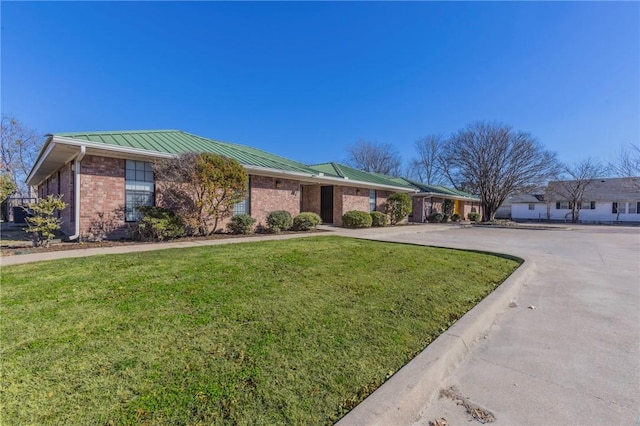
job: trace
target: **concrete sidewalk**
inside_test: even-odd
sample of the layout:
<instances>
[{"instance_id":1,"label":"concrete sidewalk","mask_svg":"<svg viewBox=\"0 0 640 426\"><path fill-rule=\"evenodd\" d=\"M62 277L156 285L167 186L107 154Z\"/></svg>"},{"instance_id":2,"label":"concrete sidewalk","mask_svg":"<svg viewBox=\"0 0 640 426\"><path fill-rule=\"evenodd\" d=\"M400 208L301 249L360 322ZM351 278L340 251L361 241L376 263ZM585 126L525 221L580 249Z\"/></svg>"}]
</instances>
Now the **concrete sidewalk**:
<instances>
[{"instance_id":1,"label":"concrete sidewalk","mask_svg":"<svg viewBox=\"0 0 640 426\"><path fill-rule=\"evenodd\" d=\"M349 236L357 238L383 238L390 235L397 235L414 234L426 232L434 232L452 229L458 229L460 225L445 224L439 225L412 224L408 226L359 229L348 229L332 226L320 225L318 229L326 232L314 233L299 232L301 233L274 235L258 235L239 238L227 238L211 240L203 240L138 244L127 244L110 247L87 248L72 250L64 250L7 256L0 257L0 266L5 266L51 260L82 257L97 255L132 253L159 250L229 244L298 238L317 236L336 235Z\"/></svg>"},{"instance_id":2,"label":"concrete sidewalk","mask_svg":"<svg viewBox=\"0 0 640 426\"><path fill-rule=\"evenodd\" d=\"M386 396L382 401L374 394L343 419L341 425L406 425L425 426L438 419L445 419L448 425L478 424L467 411L494 416L496 425L573 425L640 424L640 228L576 226L573 230L463 229L454 232L388 236L383 240L508 253L526 258L536 264L536 270L511 306L485 303L493 294L476 307L487 313L500 314L491 330L472 347L466 359L458 366L448 364L451 374L439 383L437 390L455 388L447 393L454 398L439 398L428 386L422 395L410 392L421 374L431 374L427 363L422 372L409 364L412 373L397 381L393 377L378 390ZM448 354L432 354L432 359L438 360ZM472 331L473 324L467 324L464 329ZM423 353L434 350L431 344Z\"/></svg>"}]
</instances>

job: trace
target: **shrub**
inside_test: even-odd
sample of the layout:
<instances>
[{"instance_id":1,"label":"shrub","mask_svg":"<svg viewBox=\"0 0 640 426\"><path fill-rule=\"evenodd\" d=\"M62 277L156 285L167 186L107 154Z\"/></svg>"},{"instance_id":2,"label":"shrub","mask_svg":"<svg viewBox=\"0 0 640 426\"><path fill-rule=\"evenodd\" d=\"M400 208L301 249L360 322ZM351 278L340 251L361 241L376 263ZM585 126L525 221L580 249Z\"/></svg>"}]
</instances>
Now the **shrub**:
<instances>
[{"instance_id":1,"label":"shrub","mask_svg":"<svg viewBox=\"0 0 640 426\"><path fill-rule=\"evenodd\" d=\"M291 214L287 211L280 210L282 211L274 211L270 213L267 217L267 228L270 232L274 233L278 233L282 231L287 230L291 228L293 224L293 220Z\"/></svg>"},{"instance_id":2,"label":"shrub","mask_svg":"<svg viewBox=\"0 0 640 426\"><path fill-rule=\"evenodd\" d=\"M233 216L227 226L228 231L234 234L249 234L253 233L253 226L257 220L246 214L239 214Z\"/></svg>"},{"instance_id":3,"label":"shrub","mask_svg":"<svg viewBox=\"0 0 640 426\"><path fill-rule=\"evenodd\" d=\"M146 241L152 240L157 241L179 237L185 235L186 230L181 218L172 211L168 209L154 206L142 206L137 209L142 215L134 230L134 238Z\"/></svg>"},{"instance_id":4,"label":"shrub","mask_svg":"<svg viewBox=\"0 0 640 426\"><path fill-rule=\"evenodd\" d=\"M447 216L451 217L454 211L455 207L455 201L451 199L444 199L442 210L443 210L442 213Z\"/></svg>"},{"instance_id":5,"label":"shrub","mask_svg":"<svg viewBox=\"0 0 640 426\"><path fill-rule=\"evenodd\" d=\"M442 214L442 218L441 222L443 223L447 223L449 221L450 217L448 214L444 214L443 216Z\"/></svg>"},{"instance_id":6,"label":"shrub","mask_svg":"<svg viewBox=\"0 0 640 426\"><path fill-rule=\"evenodd\" d=\"M451 220L454 222L459 222L461 219L461 215L456 213L451 216Z\"/></svg>"},{"instance_id":7,"label":"shrub","mask_svg":"<svg viewBox=\"0 0 640 426\"><path fill-rule=\"evenodd\" d=\"M27 209L30 214L26 220L29 226L25 231L32 234L33 246L48 246L50 242L55 236L55 231L60 230L61 220L54 216L56 211L62 210L67 206L62 200L62 195L49 195L47 198L41 199L37 202L28 204Z\"/></svg>"},{"instance_id":8,"label":"shrub","mask_svg":"<svg viewBox=\"0 0 640 426\"><path fill-rule=\"evenodd\" d=\"M364 228L371 227L372 223L372 217L369 213L361 211L357 211L348 211L342 216L343 226L349 228Z\"/></svg>"},{"instance_id":9,"label":"shrub","mask_svg":"<svg viewBox=\"0 0 640 426\"><path fill-rule=\"evenodd\" d=\"M434 212L435 213L431 213L427 218L428 222L431 223L438 223L442 222L443 218L444 215L442 213Z\"/></svg>"},{"instance_id":10,"label":"shrub","mask_svg":"<svg viewBox=\"0 0 640 426\"><path fill-rule=\"evenodd\" d=\"M468 219L473 222L477 222L478 221L480 217L479 213L475 212L470 212L468 215Z\"/></svg>"},{"instance_id":11,"label":"shrub","mask_svg":"<svg viewBox=\"0 0 640 426\"><path fill-rule=\"evenodd\" d=\"M303 212L296 216L293 220L293 229L297 231L307 231L314 228L322 222L321 218L318 214L311 212Z\"/></svg>"},{"instance_id":12,"label":"shrub","mask_svg":"<svg viewBox=\"0 0 640 426\"><path fill-rule=\"evenodd\" d=\"M381 212L380 212L375 211L370 213L370 214L372 221L372 226L377 227L381 227L386 226L388 222L388 218L387 215Z\"/></svg>"},{"instance_id":13,"label":"shrub","mask_svg":"<svg viewBox=\"0 0 640 426\"><path fill-rule=\"evenodd\" d=\"M390 224L395 225L406 217L411 212L412 206L412 202L411 198L408 194L404 193L394 193L388 197L385 205L386 211L390 218Z\"/></svg>"}]
</instances>

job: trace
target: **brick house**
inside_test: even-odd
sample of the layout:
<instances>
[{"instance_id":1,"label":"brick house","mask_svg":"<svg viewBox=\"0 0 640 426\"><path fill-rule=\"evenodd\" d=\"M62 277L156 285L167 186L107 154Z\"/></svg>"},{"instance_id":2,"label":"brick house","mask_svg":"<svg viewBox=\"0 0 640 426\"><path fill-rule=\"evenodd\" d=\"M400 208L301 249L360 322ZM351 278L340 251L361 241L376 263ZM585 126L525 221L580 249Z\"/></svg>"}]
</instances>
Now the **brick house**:
<instances>
[{"instance_id":1,"label":"brick house","mask_svg":"<svg viewBox=\"0 0 640 426\"><path fill-rule=\"evenodd\" d=\"M389 195L395 192L415 193L419 190L406 181L364 172L334 163L309 166L247 146L216 141L176 130L64 133L49 135L27 179L28 184L37 188L38 197L43 198L50 194L60 194L68 207L61 212L62 230L72 239L90 236L95 229L108 226L110 238L124 237L128 222L138 220L137 206L155 205L157 197L152 164L155 160L174 157L183 152L209 152L235 159L243 165L250 177L248 198L234 207L234 214L248 213L263 225L269 212L276 210L287 210L294 216L303 211L315 212L321 216L324 223L340 225L343 213L350 210L372 211L381 208Z\"/></svg>"},{"instance_id":2,"label":"brick house","mask_svg":"<svg viewBox=\"0 0 640 426\"><path fill-rule=\"evenodd\" d=\"M430 185L403 178L394 178L394 180L402 181L416 188L417 192L412 194L412 212L409 218L409 222L424 223L429 215L433 213L443 213L444 200L452 200L454 204L453 214L458 214L464 219L468 218L469 213L473 212L481 214L481 200L477 197L468 193L441 186Z\"/></svg>"}]
</instances>

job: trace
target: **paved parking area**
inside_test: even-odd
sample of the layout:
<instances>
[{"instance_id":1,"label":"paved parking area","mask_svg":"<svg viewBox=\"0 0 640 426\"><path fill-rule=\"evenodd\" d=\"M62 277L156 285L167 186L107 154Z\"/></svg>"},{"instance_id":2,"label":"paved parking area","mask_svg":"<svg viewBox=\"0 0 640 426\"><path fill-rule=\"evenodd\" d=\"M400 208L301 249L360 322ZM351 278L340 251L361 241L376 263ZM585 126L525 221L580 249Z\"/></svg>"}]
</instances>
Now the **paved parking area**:
<instances>
[{"instance_id":1,"label":"paved parking area","mask_svg":"<svg viewBox=\"0 0 640 426\"><path fill-rule=\"evenodd\" d=\"M509 308L501 315L485 338L472 348L470 355L441 386L443 390L454 386L467 405L483 409L495 415L495 425L571 425L640 424L640 227L610 227L576 226L571 229L537 230L472 228L468 229L453 229L446 232L418 232L379 236L383 240L507 253L527 258L536 264L536 274L520 292L516 306ZM478 424L463 406L446 397L424 400L424 406L414 425L428 425L430 421L444 418L449 425Z\"/></svg>"}]
</instances>

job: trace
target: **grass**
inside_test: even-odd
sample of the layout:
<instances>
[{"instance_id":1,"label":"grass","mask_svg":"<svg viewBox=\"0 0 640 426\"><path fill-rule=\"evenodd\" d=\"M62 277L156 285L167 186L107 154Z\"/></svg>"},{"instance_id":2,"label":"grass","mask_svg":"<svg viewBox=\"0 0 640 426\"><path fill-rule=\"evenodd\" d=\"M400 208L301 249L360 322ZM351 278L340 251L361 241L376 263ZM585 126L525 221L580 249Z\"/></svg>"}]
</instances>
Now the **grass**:
<instances>
[{"instance_id":1,"label":"grass","mask_svg":"<svg viewBox=\"0 0 640 426\"><path fill-rule=\"evenodd\" d=\"M0 310L1 374L1 416L3 424L329 424L339 419L503 281L519 264L515 261L483 254L329 236L72 259L3 268Z\"/></svg>"}]
</instances>

